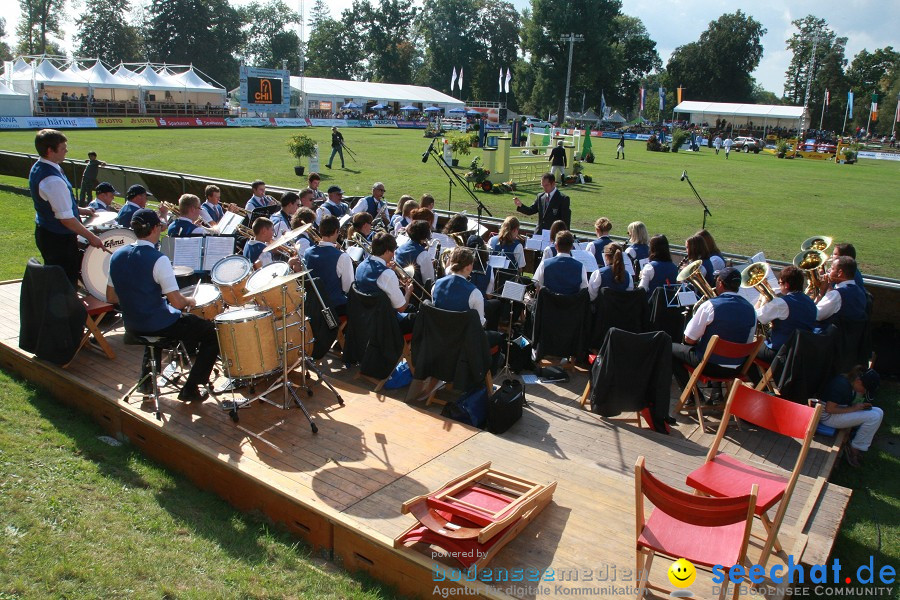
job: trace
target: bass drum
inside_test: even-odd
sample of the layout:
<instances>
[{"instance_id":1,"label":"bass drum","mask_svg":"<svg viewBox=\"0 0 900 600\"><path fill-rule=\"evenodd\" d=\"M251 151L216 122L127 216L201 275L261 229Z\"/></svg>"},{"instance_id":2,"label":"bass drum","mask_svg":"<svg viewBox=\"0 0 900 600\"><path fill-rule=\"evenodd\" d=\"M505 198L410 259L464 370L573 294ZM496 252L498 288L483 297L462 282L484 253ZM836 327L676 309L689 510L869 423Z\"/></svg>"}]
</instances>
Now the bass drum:
<instances>
[{"instance_id":1,"label":"bass drum","mask_svg":"<svg viewBox=\"0 0 900 600\"><path fill-rule=\"evenodd\" d=\"M276 335L276 343L280 353L284 341L283 337L286 333L288 349L287 355L288 363L291 364L295 361L301 358L300 348L304 334L305 336L305 356L312 356L315 341L312 330L310 318L306 318L305 331L301 331L300 322L300 315L297 313L292 313L287 315L286 319L275 319Z\"/></svg>"},{"instance_id":2,"label":"bass drum","mask_svg":"<svg viewBox=\"0 0 900 600\"><path fill-rule=\"evenodd\" d=\"M243 308L225 312L214 318L222 362L228 377L234 379L247 379L265 376L274 373L281 368L273 317L271 311L252 308Z\"/></svg>"},{"instance_id":3,"label":"bass drum","mask_svg":"<svg viewBox=\"0 0 900 600\"><path fill-rule=\"evenodd\" d=\"M120 248L138 241L136 235L131 229L117 228L101 232L98 236L103 244L103 248L88 246L85 250L82 265L81 275L85 288L91 295L100 300L106 302L106 288L109 283L109 264L112 253Z\"/></svg>"},{"instance_id":4,"label":"bass drum","mask_svg":"<svg viewBox=\"0 0 900 600\"><path fill-rule=\"evenodd\" d=\"M252 272L252 263L245 256L236 255L226 257L216 262L210 273L210 279L218 288L225 303L231 306L241 306L245 303L244 294L246 284Z\"/></svg>"}]
</instances>

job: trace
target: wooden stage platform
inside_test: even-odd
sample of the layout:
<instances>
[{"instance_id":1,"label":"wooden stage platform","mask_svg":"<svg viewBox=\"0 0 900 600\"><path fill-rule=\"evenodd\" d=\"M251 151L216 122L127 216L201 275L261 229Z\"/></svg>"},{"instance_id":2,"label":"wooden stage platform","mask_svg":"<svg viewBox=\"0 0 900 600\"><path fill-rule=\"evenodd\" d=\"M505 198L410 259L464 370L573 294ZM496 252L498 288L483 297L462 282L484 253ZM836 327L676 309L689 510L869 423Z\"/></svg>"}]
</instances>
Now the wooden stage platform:
<instances>
[{"instance_id":1,"label":"wooden stage platform","mask_svg":"<svg viewBox=\"0 0 900 600\"><path fill-rule=\"evenodd\" d=\"M638 455L646 456L648 468L668 483L684 488L685 475L701 464L713 434L701 432L694 421L685 418L669 437L608 420L581 409L577 403L587 376L577 372L565 386L527 385L528 406L522 420L500 437L442 418L436 407L404 402L405 389L377 395L338 361L326 361L321 367L347 403L341 408L326 387L315 383L313 397L303 399L320 429L314 436L301 412L259 403L241 411L236 425L212 398L201 404L184 404L170 394L162 399L163 421L156 421L150 404L126 403L121 397L138 379L141 348L123 346L121 328L106 334L118 357L111 361L98 351L85 348L65 370L40 360L18 348L19 282L0 283L0 365L44 387L61 400L88 412L110 434L125 440L244 510L260 510L347 570L364 570L406 595L429 597L439 594L496 598L611 597L634 585L634 499L633 466ZM559 481L552 503L489 565L495 577L491 583L460 581L460 571L452 564L415 551L392 549L392 539L412 523L412 516L400 514L401 502L440 486L444 481L487 461L502 470L541 482ZM820 565L828 558L851 492L826 482L836 456L830 439L816 439L780 535L786 552L770 561L770 566L792 554L797 562ZM723 450L777 470L793 464L798 447L745 426L730 432ZM691 589L697 597L712 597L709 577L701 572ZM650 582L668 586L665 560L655 563ZM751 558L757 559L761 543L752 539ZM218 396L219 402L231 399L228 393Z\"/></svg>"}]
</instances>

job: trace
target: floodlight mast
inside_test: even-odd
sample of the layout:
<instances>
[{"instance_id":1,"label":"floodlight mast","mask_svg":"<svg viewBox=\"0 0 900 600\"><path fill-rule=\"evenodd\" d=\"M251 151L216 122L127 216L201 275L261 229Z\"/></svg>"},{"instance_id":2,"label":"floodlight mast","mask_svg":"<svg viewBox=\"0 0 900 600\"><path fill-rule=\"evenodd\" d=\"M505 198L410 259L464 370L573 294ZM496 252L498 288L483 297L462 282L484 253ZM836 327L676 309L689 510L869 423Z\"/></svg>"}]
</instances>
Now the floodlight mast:
<instances>
[{"instance_id":1,"label":"floodlight mast","mask_svg":"<svg viewBox=\"0 0 900 600\"><path fill-rule=\"evenodd\" d=\"M304 46L305 40L305 24L304 1L299 0L300 26L300 35L298 51L299 51L299 63L300 95L299 93L300 107L299 116L303 118L307 118L307 103L305 99L304 88L305 60L305 50Z\"/></svg>"},{"instance_id":2,"label":"floodlight mast","mask_svg":"<svg viewBox=\"0 0 900 600\"><path fill-rule=\"evenodd\" d=\"M569 44L568 62L565 94L564 101L564 112L562 120L565 121L569 111L569 96L571 73L573 53L573 47L575 42L580 42L584 41L584 35L571 33L567 35L561 36L558 40L562 42L568 42Z\"/></svg>"}]
</instances>

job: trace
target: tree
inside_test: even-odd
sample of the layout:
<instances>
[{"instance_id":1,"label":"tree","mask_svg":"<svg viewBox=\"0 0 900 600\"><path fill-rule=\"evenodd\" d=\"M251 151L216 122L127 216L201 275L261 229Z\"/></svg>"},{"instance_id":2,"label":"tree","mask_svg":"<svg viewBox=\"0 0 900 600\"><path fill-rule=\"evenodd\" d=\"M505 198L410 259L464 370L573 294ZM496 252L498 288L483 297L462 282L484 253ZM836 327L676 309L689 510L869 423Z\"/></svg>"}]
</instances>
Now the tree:
<instances>
[{"instance_id":1,"label":"tree","mask_svg":"<svg viewBox=\"0 0 900 600\"><path fill-rule=\"evenodd\" d=\"M332 20L331 17L329 8L327 4L324 0L316 0L313 6L310 14L310 18L308 22L311 32L314 32L323 22Z\"/></svg>"},{"instance_id":2,"label":"tree","mask_svg":"<svg viewBox=\"0 0 900 600\"><path fill-rule=\"evenodd\" d=\"M10 60L13 58L11 53L11 49L7 43L3 41L3 38L6 37L6 22L4 18L0 17L0 60Z\"/></svg>"},{"instance_id":3,"label":"tree","mask_svg":"<svg viewBox=\"0 0 900 600\"><path fill-rule=\"evenodd\" d=\"M828 27L827 22L812 15L791 22L797 30L786 42L788 50L792 51L792 59L786 72L785 97L788 104L803 105L806 100L807 81L811 83L808 107L811 123L818 127L816 116L821 117L826 88L831 96L831 101L825 113L823 128L840 128L847 105L847 84L844 71L847 62L844 56L847 38L838 36ZM814 45L816 49L815 60L811 60Z\"/></svg>"},{"instance_id":4,"label":"tree","mask_svg":"<svg viewBox=\"0 0 900 600\"><path fill-rule=\"evenodd\" d=\"M422 38L425 48L423 65L416 76L417 83L428 86L451 93L450 82L452 72L461 68L468 71L477 59L475 40L479 38L478 27L478 0L425 0L418 21L418 31Z\"/></svg>"},{"instance_id":5,"label":"tree","mask_svg":"<svg viewBox=\"0 0 900 600\"><path fill-rule=\"evenodd\" d=\"M227 0L152 0L144 33L148 56L151 61L194 65L228 88L237 87L239 62L237 55L244 43L243 22L240 12L230 6Z\"/></svg>"},{"instance_id":6,"label":"tree","mask_svg":"<svg viewBox=\"0 0 900 600\"><path fill-rule=\"evenodd\" d=\"M16 30L19 40L18 50L22 53L29 54L61 54L59 44L48 38L51 34L58 37L62 36L60 25L60 16L64 7L64 0L19 0L21 9L20 21Z\"/></svg>"},{"instance_id":7,"label":"tree","mask_svg":"<svg viewBox=\"0 0 900 600\"><path fill-rule=\"evenodd\" d=\"M767 30L757 21L739 10L734 13L724 14L710 24L697 41L678 47L673 53L666 68L672 85L685 87L691 98L722 102L747 102L753 98L753 79L751 75L761 61L763 50L761 39Z\"/></svg>"},{"instance_id":8,"label":"tree","mask_svg":"<svg viewBox=\"0 0 900 600\"><path fill-rule=\"evenodd\" d=\"M847 81L859 100L855 102L860 111L854 110L855 114L867 120L871 94L876 93L879 97L879 120L872 126L873 130L888 132L892 123L900 85L900 53L894 51L892 46L870 52L864 49L855 56L846 74Z\"/></svg>"},{"instance_id":9,"label":"tree","mask_svg":"<svg viewBox=\"0 0 900 600\"><path fill-rule=\"evenodd\" d=\"M142 57L140 32L138 28L126 22L125 17L130 8L128 0L88 0L83 15L76 20L78 48L76 53L80 56L98 58L109 64L138 61Z\"/></svg>"},{"instance_id":10,"label":"tree","mask_svg":"<svg viewBox=\"0 0 900 600\"><path fill-rule=\"evenodd\" d=\"M614 20L614 30L612 48L613 74L619 74L618 82L606 97L608 101L621 103L626 105L638 96L641 79L652 71L661 69L662 62L656 50L656 43L650 39L648 32L640 19L625 15L617 15ZM668 87L659 80L659 85L654 85L648 89L658 90L659 86Z\"/></svg>"},{"instance_id":11,"label":"tree","mask_svg":"<svg viewBox=\"0 0 900 600\"><path fill-rule=\"evenodd\" d=\"M551 111L556 112L558 121L562 122L569 52L569 44L559 39L570 33L583 36L583 42L575 43L573 48L572 89L584 89L598 101L602 90L614 91L620 79L617 65L610 59L615 38L615 19L620 13L621 3L617 0L576 0L566 3L550 0L532 0L530 12L524 14L521 36L523 51L529 54L535 77L534 90L527 100L520 98L526 109L541 114Z\"/></svg>"},{"instance_id":12,"label":"tree","mask_svg":"<svg viewBox=\"0 0 900 600\"><path fill-rule=\"evenodd\" d=\"M329 19L320 23L309 37L305 72L306 76L339 79L358 79L362 74L363 68L361 63L363 58L361 49L352 35L352 30L340 21Z\"/></svg>"},{"instance_id":13,"label":"tree","mask_svg":"<svg viewBox=\"0 0 900 600\"><path fill-rule=\"evenodd\" d=\"M296 32L291 30L291 26L300 23L300 16L281 0L271 0L266 4L254 2L244 8L243 20L249 25L246 32L247 42L245 48L245 57L247 63L255 66L280 69L283 61L287 61L288 69L295 73L299 73L299 62L300 40Z\"/></svg>"},{"instance_id":14,"label":"tree","mask_svg":"<svg viewBox=\"0 0 900 600\"><path fill-rule=\"evenodd\" d=\"M412 79L412 70L416 49L412 39L413 25L417 12L411 0L379 0L377 7L367 1L357 1L353 5L354 25L356 25L356 36L368 58L365 78L373 81L399 83L410 83Z\"/></svg>"}]
</instances>

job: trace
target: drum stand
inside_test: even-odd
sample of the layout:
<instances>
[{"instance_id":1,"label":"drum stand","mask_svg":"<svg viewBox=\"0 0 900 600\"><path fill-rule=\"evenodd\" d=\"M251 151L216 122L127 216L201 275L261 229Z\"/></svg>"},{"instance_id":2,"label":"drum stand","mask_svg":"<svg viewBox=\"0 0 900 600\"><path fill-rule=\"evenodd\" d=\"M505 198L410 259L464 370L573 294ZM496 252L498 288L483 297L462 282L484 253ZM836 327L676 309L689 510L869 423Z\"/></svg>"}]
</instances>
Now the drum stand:
<instances>
[{"instance_id":1,"label":"drum stand","mask_svg":"<svg viewBox=\"0 0 900 600\"><path fill-rule=\"evenodd\" d=\"M508 325L506 351L505 364L498 374L495 379L498 381L505 379L518 379L518 376L513 373L509 367L509 363L511 351L513 327L513 321L516 301L510 299L510 312Z\"/></svg>"}]
</instances>

